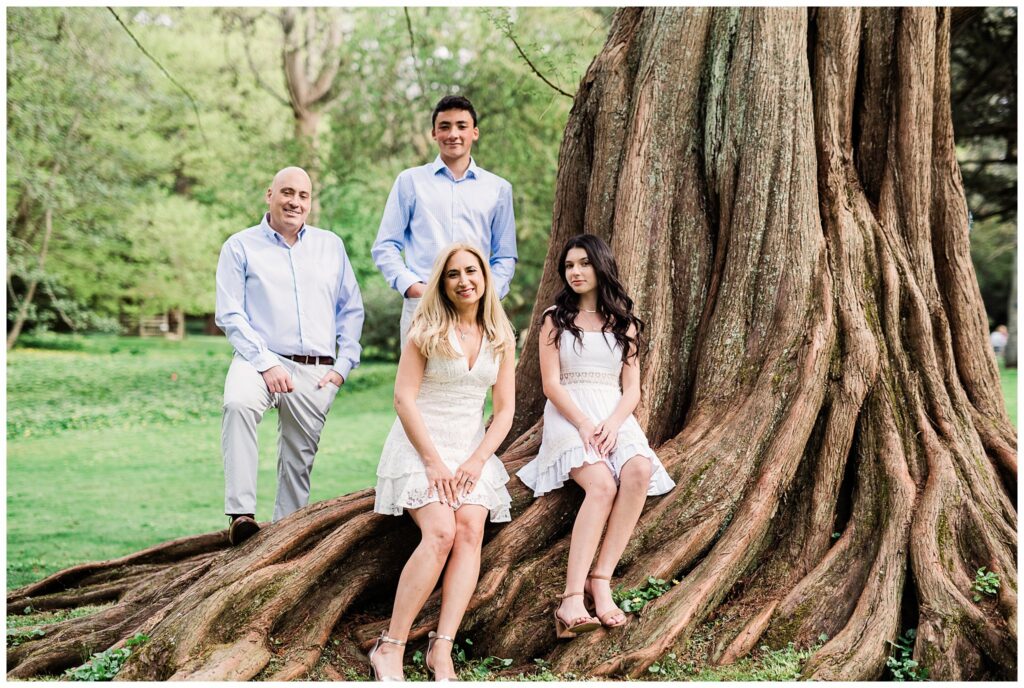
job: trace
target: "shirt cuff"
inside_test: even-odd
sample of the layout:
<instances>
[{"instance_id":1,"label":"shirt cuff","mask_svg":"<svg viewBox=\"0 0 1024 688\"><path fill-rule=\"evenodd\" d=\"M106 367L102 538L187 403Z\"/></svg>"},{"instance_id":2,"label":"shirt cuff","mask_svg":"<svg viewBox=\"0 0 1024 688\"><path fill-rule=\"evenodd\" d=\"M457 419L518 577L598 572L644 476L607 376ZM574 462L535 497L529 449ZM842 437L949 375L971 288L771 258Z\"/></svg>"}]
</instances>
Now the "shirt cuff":
<instances>
[{"instance_id":1,"label":"shirt cuff","mask_svg":"<svg viewBox=\"0 0 1024 688\"><path fill-rule=\"evenodd\" d=\"M346 381L353 367L353 363L347 359L337 359L332 369L336 372Z\"/></svg>"},{"instance_id":2,"label":"shirt cuff","mask_svg":"<svg viewBox=\"0 0 1024 688\"><path fill-rule=\"evenodd\" d=\"M395 283L396 290L404 297L406 292L411 285L421 281L419 277L410 271L407 271L398 276Z\"/></svg>"},{"instance_id":3,"label":"shirt cuff","mask_svg":"<svg viewBox=\"0 0 1024 688\"><path fill-rule=\"evenodd\" d=\"M267 351L250 361L253 366L261 373L275 366L282 365L281 361L278 358L273 352Z\"/></svg>"}]
</instances>

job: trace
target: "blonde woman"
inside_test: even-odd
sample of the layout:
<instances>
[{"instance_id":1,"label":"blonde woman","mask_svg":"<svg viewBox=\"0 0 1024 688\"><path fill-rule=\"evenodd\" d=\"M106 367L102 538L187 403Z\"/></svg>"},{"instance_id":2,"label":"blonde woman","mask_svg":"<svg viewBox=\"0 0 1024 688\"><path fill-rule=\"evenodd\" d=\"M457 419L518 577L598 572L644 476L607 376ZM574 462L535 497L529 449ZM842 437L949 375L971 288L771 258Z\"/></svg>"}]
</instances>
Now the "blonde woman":
<instances>
[{"instance_id":1,"label":"blonde woman","mask_svg":"<svg viewBox=\"0 0 1024 688\"><path fill-rule=\"evenodd\" d=\"M514 408L514 332L501 306L487 261L476 247L455 243L439 254L402 352L395 384L395 405L398 416L384 445L377 472L375 512L399 516L406 510L421 531L421 541L401 572L390 625L368 655L375 678L401 681L405 641L413 622L446 566L437 632L431 632L424 664L437 680L456 679L451 653L454 637L478 581L483 531L488 514L492 522L510 521L510 498L505 484L510 478L494 452L510 430ZM493 420L485 432L483 410L487 388L492 388Z\"/></svg>"}]
</instances>

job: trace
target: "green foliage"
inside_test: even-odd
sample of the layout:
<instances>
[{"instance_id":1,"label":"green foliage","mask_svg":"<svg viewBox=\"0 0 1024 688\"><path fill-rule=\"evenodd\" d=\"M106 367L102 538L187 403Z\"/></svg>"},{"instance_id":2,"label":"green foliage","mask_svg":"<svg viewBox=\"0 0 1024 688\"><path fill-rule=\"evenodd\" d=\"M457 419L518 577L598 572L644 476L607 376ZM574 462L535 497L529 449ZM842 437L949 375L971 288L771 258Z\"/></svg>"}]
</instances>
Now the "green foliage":
<instances>
[{"instance_id":1,"label":"green foliage","mask_svg":"<svg viewBox=\"0 0 1024 688\"><path fill-rule=\"evenodd\" d=\"M20 614L10 613L5 617L9 634L14 629L25 629L29 627L41 627L40 630L46 631L45 627L63 621L90 615L105 608L110 605L97 605L49 611L38 611L29 606Z\"/></svg>"},{"instance_id":2,"label":"green foliage","mask_svg":"<svg viewBox=\"0 0 1024 688\"><path fill-rule=\"evenodd\" d=\"M993 571L986 571L986 567L982 566L977 570L975 580L972 586L973 596L973 600L977 602L981 601L983 595L991 596L995 596L998 592L1000 585L1000 579L998 574Z\"/></svg>"},{"instance_id":3,"label":"green foliage","mask_svg":"<svg viewBox=\"0 0 1024 688\"><path fill-rule=\"evenodd\" d=\"M1017 9L1013 7L990 7L982 10L978 16L968 21L953 34L950 58L952 115L964 182L971 210L978 219L993 218L1012 225L1016 221L1017 142L1016 138L1017 56Z\"/></svg>"},{"instance_id":4,"label":"green foliage","mask_svg":"<svg viewBox=\"0 0 1024 688\"><path fill-rule=\"evenodd\" d=\"M45 636L45 631L40 628L29 628L27 629L9 629L7 632L7 648L17 647L24 642L37 639Z\"/></svg>"},{"instance_id":5,"label":"green foliage","mask_svg":"<svg viewBox=\"0 0 1024 688\"><path fill-rule=\"evenodd\" d=\"M491 680L495 671L511 666L514 660L510 658L501 658L493 656L488 656L478 659L472 657L471 650L473 643L470 638L463 638L464 647L457 642L453 643L452 657L459 680L468 681L476 681ZM424 650L415 650L412 659L412 666L405 666L404 673L407 680L428 680Z\"/></svg>"},{"instance_id":6,"label":"green foliage","mask_svg":"<svg viewBox=\"0 0 1024 688\"><path fill-rule=\"evenodd\" d=\"M1015 269L1016 227L1015 223L1003 223L990 219L973 222L970 233L970 249L981 293L989 320L990 331L1000 324L1007 324L1013 273Z\"/></svg>"},{"instance_id":7,"label":"green foliage","mask_svg":"<svg viewBox=\"0 0 1024 688\"><path fill-rule=\"evenodd\" d=\"M173 424L220 417L224 378L231 359L231 348L226 339L219 337L190 337L180 343L158 338L82 337L50 334L28 337L16 352L17 365L8 368L7 394L20 402L9 406L7 418L7 437L51 437L69 429L136 428ZM345 385L346 393L394 383L387 377L391 368L363 364ZM28 349L31 344L42 344L47 352ZM55 370L61 371L61 377L55 379Z\"/></svg>"},{"instance_id":8,"label":"green foliage","mask_svg":"<svg viewBox=\"0 0 1024 688\"><path fill-rule=\"evenodd\" d=\"M894 653L888 657L886 665L895 681L927 681L928 669L919 665L917 661L913 659L913 654L916 635L916 630L912 628L897 638L896 643L889 641Z\"/></svg>"},{"instance_id":9,"label":"green foliage","mask_svg":"<svg viewBox=\"0 0 1024 688\"><path fill-rule=\"evenodd\" d=\"M140 633L127 640L123 648L115 649L109 649L93 655L87 662L80 666L66 670L64 675L71 680L78 681L112 681L134 649L143 645L149 640L148 636Z\"/></svg>"},{"instance_id":10,"label":"green foliage","mask_svg":"<svg viewBox=\"0 0 1024 688\"><path fill-rule=\"evenodd\" d=\"M671 652L648 668L648 679L662 681L793 681L800 679L802 669L807 660L829 639L823 633L814 645L808 648L798 649L792 641L784 648L774 650L766 646L762 646L753 654L727 666L698 666L694 661L681 661L675 652Z\"/></svg>"},{"instance_id":11,"label":"green foliage","mask_svg":"<svg viewBox=\"0 0 1024 688\"><path fill-rule=\"evenodd\" d=\"M540 658L536 658L533 660L536 670L530 673L520 673L512 677L502 677L498 680L511 680L521 682L547 682L573 680L572 673L566 676L562 676L554 673L551 668L550 664L547 660Z\"/></svg>"},{"instance_id":12,"label":"green foliage","mask_svg":"<svg viewBox=\"0 0 1024 688\"><path fill-rule=\"evenodd\" d=\"M175 350L150 344L165 341L157 339L123 339L108 337L91 339L92 351L43 351L18 350L17 365L9 367L7 393L12 400L7 419L7 437L51 437L69 429L102 428L135 428L178 423L219 416L224 376L230 363L230 347L224 339L190 338ZM55 377L55 371L63 371L62 377Z\"/></svg>"},{"instance_id":13,"label":"green foliage","mask_svg":"<svg viewBox=\"0 0 1024 688\"><path fill-rule=\"evenodd\" d=\"M225 64L226 53L238 48L238 39L221 35L211 10L202 8L131 11L117 8L132 31L178 80L186 82L199 102L201 129L186 97L139 50L106 8L12 8L8 13L8 191L9 319L33 280L40 283L28 315L27 327L115 331L119 319L176 308L202 313L213 308L212 273L221 241L230 233L255 223L260 214L262 190L272 172L273 143L285 135L290 114L279 110L266 93L239 93L236 68ZM48 210L53 215L52 234L44 266L40 269L44 218Z\"/></svg>"},{"instance_id":14,"label":"green foliage","mask_svg":"<svg viewBox=\"0 0 1024 688\"><path fill-rule=\"evenodd\" d=\"M620 584L612 593L613 601L626 613L639 611L651 601L661 596L680 581L673 580L671 584L651 576L640 587L625 589Z\"/></svg>"},{"instance_id":15,"label":"green foliage","mask_svg":"<svg viewBox=\"0 0 1024 688\"><path fill-rule=\"evenodd\" d=\"M365 316L360 342L363 349L362 354L363 358L381 361L397 361L400 354L400 321L403 304L401 296L394 290L389 288L382 278L368 280L368 285L361 289Z\"/></svg>"},{"instance_id":16,"label":"green foliage","mask_svg":"<svg viewBox=\"0 0 1024 688\"><path fill-rule=\"evenodd\" d=\"M453 658L460 680L467 680L476 681L487 680L495 669L508 667L513 663L513 659L490 656L479 659L473 659L468 656L466 650L455 643L453 647ZM464 638L464 643L471 648L473 644L471 638Z\"/></svg>"},{"instance_id":17,"label":"green foliage","mask_svg":"<svg viewBox=\"0 0 1024 688\"><path fill-rule=\"evenodd\" d=\"M978 15L957 28L953 34L950 57L952 117L965 193L973 220L970 233L971 253L991 329L998 325L1008 323L1008 310L1011 297L1011 275L1015 268L1017 196L1017 7L990 7L978 10Z\"/></svg>"}]
</instances>

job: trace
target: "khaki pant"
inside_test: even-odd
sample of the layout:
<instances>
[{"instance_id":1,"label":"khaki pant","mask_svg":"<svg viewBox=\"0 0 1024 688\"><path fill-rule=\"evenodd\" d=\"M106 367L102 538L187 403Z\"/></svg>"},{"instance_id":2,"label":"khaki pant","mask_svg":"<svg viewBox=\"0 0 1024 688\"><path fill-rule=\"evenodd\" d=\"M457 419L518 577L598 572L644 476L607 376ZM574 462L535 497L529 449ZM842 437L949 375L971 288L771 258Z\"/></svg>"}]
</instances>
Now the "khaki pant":
<instances>
[{"instance_id":1,"label":"khaki pant","mask_svg":"<svg viewBox=\"0 0 1024 688\"><path fill-rule=\"evenodd\" d=\"M422 298L404 298L403 302L403 306L400 323L400 347L404 350L409 330L411 326L414 313Z\"/></svg>"},{"instance_id":2,"label":"khaki pant","mask_svg":"<svg viewBox=\"0 0 1024 688\"><path fill-rule=\"evenodd\" d=\"M278 407L278 480L273 521L277 521L308 504L310 476L321 432L328 412L339 389L330 383L319 389L316 384L332 368L327 365L305 365L283 358L279 359L292 379L294 391L287 393L270 393L262 376L250 363L236 353L230 366L225 382L222 427L222 449L225 477L225 514L255 514L258 459L256 427L269 407Z\"/></svg>"}]
</instances>

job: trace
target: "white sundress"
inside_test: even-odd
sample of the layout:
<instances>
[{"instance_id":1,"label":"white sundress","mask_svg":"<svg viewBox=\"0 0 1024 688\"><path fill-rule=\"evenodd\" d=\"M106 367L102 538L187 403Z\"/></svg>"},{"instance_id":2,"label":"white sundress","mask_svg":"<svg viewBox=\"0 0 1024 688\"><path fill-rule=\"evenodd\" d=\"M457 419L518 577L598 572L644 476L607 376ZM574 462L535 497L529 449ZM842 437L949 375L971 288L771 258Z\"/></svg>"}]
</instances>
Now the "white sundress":
<instances>
[{"instance_id":1,"label":"white sundress","mask_svg":"<svg viewBox=\"0 0 1024 688\"><path fill-rule=\"evenodd\" d=\"M499 366L489 342L485 337L479 354L471 370L457 338L451 333L450 338L455 350L461 354L458 358L431 357L427 361L416 403L432 441L444 464L454 473L479 445L485 433L483 411L487 391L496 382ZM400 516L405 509L415 509L440 500L437 494L430 495L424 464L406 434L400 419L396 418L383 447L378 467L374 512L383 514ZM462 498L455 508L465 504L476 504L488 508L491 522L506 522L511 520L510 510L511 498L505 485L510 478L501 461L493 454L486 460L479 479L470 493Z\"/></svg>"},{"instance_id":2,"label":"white sundress","mask_svg":"<svg viewBox=\"0 0 1024 688\"><path fill-rule=\"evenodd\" d=\"M604 462L618 483L625 462L637 455L648 457L652 464L652 471L647 496L664 494L675 486L648 442L645 435L632 413L619 429L616 448L604 459L594 450L586 452L576 427L565 418L549 399L544 408L542 443L537 457L518 471L517 476L539 496L563 486L571 470L585 464ZM611 414L621 398L621 348L611 332L583 332L583 347L569 331L563 331L559 346L560 380L574 402L596 426Z\"/></svg>"}]
</instances>

